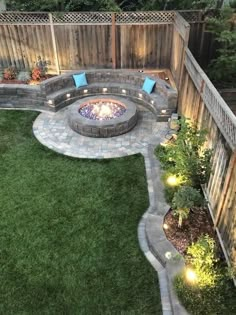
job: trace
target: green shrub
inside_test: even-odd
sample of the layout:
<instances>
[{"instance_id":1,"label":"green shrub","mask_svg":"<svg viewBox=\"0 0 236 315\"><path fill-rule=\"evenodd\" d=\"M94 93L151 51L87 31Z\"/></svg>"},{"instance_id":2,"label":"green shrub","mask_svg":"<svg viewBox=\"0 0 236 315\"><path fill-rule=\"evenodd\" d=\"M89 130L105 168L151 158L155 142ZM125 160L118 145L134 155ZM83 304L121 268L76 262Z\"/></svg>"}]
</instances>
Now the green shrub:
<instances>
[{"instance_id":1,"label":"green shrub","mask_svg":"<svg viewBox=\"0 0 236 315\"><path fill-rule=\"evenodd\" d=\"M187 184L196 188L200 188L201 184L204 184L208 181L211 169L211 164L210 160L212 151L208 149L204 149L204 144L205 146L207 132L205 129L199 130L196 125L190 123L187 119L184 118L179 121L181 127L176 139L172 141L164 147L158 146L155 152L161 164L165 171L172 172L178 177L181 178L183 183Z\"/></svg>"},{"instance_id":2,"label":"green shrub","mask_svg":"<svg viewBox=\"0 0 236 315\"><path fill-rule=\"evenodd\" d=\"M179 298L184 306L190 314L195 315L227 315L236 314L236 291L232 281L229 280L223 275L217 279L214 287L199 287L196 285L192 285L186 282L184 275L179 275L174 279L174 284L175 290Z\"/></svg>"},{"instance_id":3,"label":"green shrub","mask_svg":"<svg viewBox=\"0 0 236 315\"><path fill-rule=\"evenodd\" d=\"M187 252L188 257L187 261L194 269L196 273L198 280L198 286L203 287L207 286L209 287L214 286L215 282L217 278L217 273L215 265L217 261L216 255L215 242L209 235L202 235L197 242L188 247Z\"/></svg>"},{"instance_id":4,"label":"green shrub","mask_svg":"<svg viewBox=\"0 0 236 315\"><path fill-rule=\"evenodd\" d=\"M173 160L169 159L168 153L169 151L167 148L167 146L159 145L155 148L155 153L159 160L163 169L169 169L174 167L175 166L175 162Z\"/></svg>"},{"instance_id":5,"label":"green shrub","mask_svg":"<svg viewBox=\"0 0 236 315\"><path fill-rule=\"evenodd\" d=\"M166 186L164 188L164 193L166 202L170 204L171 204L175 193L178 191L179 187L173 186L174 187Z\"/></svg>"},{"instance_id":6,"label":"green shrub","mask_svg":"<svg viewBox=\"0 0 236 315\"><path fill-rule=\"evenodd\" d=\"M190 283L186 277L184 272L176 277L174 280L174 287L179 298L190 314L195 315L219 315L223 314L227 315L236 314L236 291L232 281L230 280L225 268L216 257L216 252L215 241L207 235L202 235L197 242L188 247L187 254L186 263L192 267L196 274L196 281Z\"/></svg>"},{"instance_id":7,"label":"green shrub","mask_svg":"<svg viewBox=\"0 0 236 315\"><path fill-rule=\"evenodd\" d=\"M192 187L188 186L183 186L178 189L178 191L173 195L172 205L174 212L179 218L178 226L181 227L184 219L187 219L191 208L195 206L201 206L203 203L203 198L200 192L196 189Z\"/></svg>"}]
</instances>

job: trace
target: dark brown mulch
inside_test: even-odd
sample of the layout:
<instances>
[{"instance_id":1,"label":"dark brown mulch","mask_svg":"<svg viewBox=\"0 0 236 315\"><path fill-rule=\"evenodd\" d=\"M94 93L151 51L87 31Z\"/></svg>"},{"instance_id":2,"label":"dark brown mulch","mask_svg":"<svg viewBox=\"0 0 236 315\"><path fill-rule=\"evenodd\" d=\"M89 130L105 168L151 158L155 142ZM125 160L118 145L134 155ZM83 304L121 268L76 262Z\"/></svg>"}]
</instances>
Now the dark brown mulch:
<instances>
[{"instance_id":1,"label":"dark brown mulch","mask_svg":"<svg viewBox=\"0 0 236 315\"><path fill-rule=\"evenodd\" d=\"M195 208L190 213L188 219L184 220L181 228L178 227L178 217L173 215L173 211L171 210L165 215L164 223L167 224L168 228L164 230L168 240L170 241L181 254L186 254L187 247L192 243L197 241L201 234L207 234L214 238L217 243L217 239L213 227L213 223L207 209L203 208Z\"/></svg>"}]
</instances>

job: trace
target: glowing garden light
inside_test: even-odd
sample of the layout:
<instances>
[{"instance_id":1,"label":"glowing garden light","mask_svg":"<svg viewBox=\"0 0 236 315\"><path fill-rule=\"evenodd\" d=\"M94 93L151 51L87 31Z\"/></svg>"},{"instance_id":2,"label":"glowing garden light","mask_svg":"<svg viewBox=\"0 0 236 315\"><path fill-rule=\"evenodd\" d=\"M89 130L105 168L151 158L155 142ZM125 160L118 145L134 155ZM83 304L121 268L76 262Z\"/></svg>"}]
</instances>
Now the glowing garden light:
<instances>
[{"instance_id":1,"label":"glowing garden light","mask_svg":"<svg viewBox=\"0 0 236 315\"><path fill-rule=\"evenodd\" d=\"M187 268L186 271L186 277L187 281L191 283L195 283L197 279L197 275L196 274L191 268Z\"/></svg>"},{"instance_id":2,"label":"glowing garden light","mask_svg":"<svg viewBox=\"0 0 236 315\"><path fill-rule=\"evenodd\" d=\"M167 230L169 227L165 222L163 225L163 229Z\"/></svg>"},{"instance_id":3,"label":"glowing garden light","mask_svg":"<svg viewBox=\"0 0 236 315\"><path fill-rule=\"evenodd\" d=\"M174 186L178 185L178 181L176 177L177 176L172 175L168 177L166 181L168 185L173 186Z\"/></svg>"},{"instance_id":4,"label":"glowing garden light","mask_svg":"<svg viewBox=\"0 0 236 315\"><path fill-rule=\"evenodd\" d=\"M172 253L170 252L167 252L166 251L165 256L169 261L172 257Z\"/></svg>"}]
</instances>

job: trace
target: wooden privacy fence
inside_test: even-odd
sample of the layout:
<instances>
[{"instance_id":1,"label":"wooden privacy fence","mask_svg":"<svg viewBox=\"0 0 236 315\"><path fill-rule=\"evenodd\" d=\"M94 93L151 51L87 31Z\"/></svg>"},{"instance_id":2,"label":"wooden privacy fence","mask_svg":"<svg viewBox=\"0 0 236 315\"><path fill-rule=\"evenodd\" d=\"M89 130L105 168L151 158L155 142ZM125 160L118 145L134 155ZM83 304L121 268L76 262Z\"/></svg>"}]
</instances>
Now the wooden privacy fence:
<instances>
[{"instance_id":1,"label":"wooden privacy fence","mask_svg":"<svg viewBox=\"0 0 236 315\"><path fill-rule=\"evenodd\" d=\"M89 68L168 68L172 57L171 53L174 48L172 44L173 27L181 18L179 14L173 11L152 12L124 12L120 13L98 12L39 13L15 12L0 13L0 69L13 65L20 69L29 69L33 67L38 55L51 62L49 69L53 72ZM203 18L202 11L181 11L180 14L186 18L191 25L190 36L191 48L199 58L198 42L204 42L202 32Z\"/></svg>"},{"instance_id":2,"label":"wooden privacy fence","mask_svg":"<svg viewBox=\"0 0 236 315\"><path fill-rule=\"evenodd\" d=\"M149 12L109 13L105 12L73 13L63 13L59 14L45 13L0 13L0 67L3 68L12 64L20 69L31 68L39 55L43 58L51 62L50 70L58 72L62 70L72 70L84 68L123 68L163 68L168 67L169 63L172 43L172 25L174 20L175 12L170 11L168 12Z\"/></svg>"},{"instance_id":3,"label":"wooden privacy fence","mask_svg":"<svg viewBox=\"0 0 236 315\"><path fill-rule=\"evenodd\" d=\"M231 263L236 264L236 170L236 118L225 102L194 58L189 49L186 49L186 53L181 83L179 89L179 102L178 109L180 114L193 120L198 123L199 127L204 127L209 131L208 138L208 146L213 149L212 161L213 165L209 182L204 189L215 227L221 241L224 246L225 253Z\"/></svg>"}]
</instances>

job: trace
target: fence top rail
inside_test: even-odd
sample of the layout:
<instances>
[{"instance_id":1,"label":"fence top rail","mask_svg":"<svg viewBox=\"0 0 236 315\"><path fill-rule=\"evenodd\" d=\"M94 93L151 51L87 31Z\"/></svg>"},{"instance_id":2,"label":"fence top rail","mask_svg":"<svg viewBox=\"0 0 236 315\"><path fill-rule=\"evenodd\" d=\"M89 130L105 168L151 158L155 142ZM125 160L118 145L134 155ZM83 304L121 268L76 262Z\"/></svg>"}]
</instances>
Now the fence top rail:
<instances>
[{"instance_id":1,"label":"fence top rail","mask_svg":"<svg viewBox=\"0 0 236 315\"><path fill-rule=\"evenodd\" d=\"M219 93L206 74L199 65L193 56L189 49L186 49L185 65L196 87L200 93L203 100L209 111L212 115L217 125L227 141L231 148L234 150L236 149L236 117Z\"/></svg>"},{"instance_id":2,"label":"fence top rail","mask_svg":"<svg viewBox=\"0 0 236 315\"><path fill-rule=\"evenodd\" d=\"M173 23L175 15L178 12L182 15L185 20L189 22L193 22L202 21L203 11L201 10L192 10L194 11L186 10L187 11L182 10L182 11L156 11L112 12L96 11L98 12L87 12L83 11L79 12L32 12L10 11L0 12L0 24L41 24L50 23L49 14L51 14L53 18L53 23L57 24L60 23L71 24L75 23L80 24L93 23L102 24L106 23L110 24L112 20L112 15L115 15L117 24L132 24L159 23Z\"/></svg>"}]
</instances>

